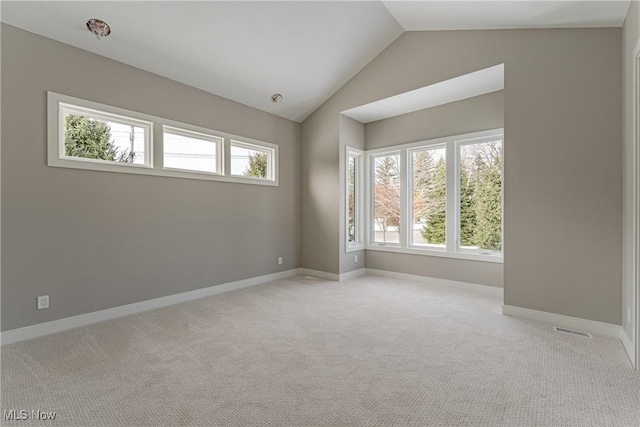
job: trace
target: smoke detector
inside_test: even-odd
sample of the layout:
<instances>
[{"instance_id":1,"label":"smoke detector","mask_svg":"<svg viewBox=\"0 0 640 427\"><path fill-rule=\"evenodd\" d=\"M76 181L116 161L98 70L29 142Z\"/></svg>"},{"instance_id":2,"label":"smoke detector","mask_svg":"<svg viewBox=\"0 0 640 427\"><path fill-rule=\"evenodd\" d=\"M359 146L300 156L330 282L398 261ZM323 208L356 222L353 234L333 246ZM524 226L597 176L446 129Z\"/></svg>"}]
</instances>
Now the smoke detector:
<instances>
[{"instance_id":1,"label":"smoke detector","mask_svg":"<svg viewBox=\"0 0 640 427\"><path fill-rule=\"evenodd\" d=\"M109 25L105 22L101 20L97 19L89 19L86 24L87 28L94 34L95 34L98 39L108 36L111 32Z\"/></svg>"},{"instance_id":2,"label":"smoke detector","mask_svg":"<svg viewBox=\"0 0 640 427\"><path fill-rule=\"evenodd\" d=\"M281 94L277 93L272 95L271 100L274 103L278 103L282 102L283 98L283 97Z\"/></svg>"}]
</instances>

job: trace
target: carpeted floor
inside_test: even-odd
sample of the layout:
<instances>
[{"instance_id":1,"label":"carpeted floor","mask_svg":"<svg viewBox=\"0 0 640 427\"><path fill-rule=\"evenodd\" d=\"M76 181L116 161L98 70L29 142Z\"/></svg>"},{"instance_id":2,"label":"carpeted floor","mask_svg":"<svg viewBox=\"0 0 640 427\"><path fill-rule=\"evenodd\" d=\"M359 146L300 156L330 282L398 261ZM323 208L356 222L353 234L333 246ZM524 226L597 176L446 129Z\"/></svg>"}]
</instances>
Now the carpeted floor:
<instances>
[{"instance_id":1,"label":"carpeted floor","mask_svg":"<svg viewBox=\"0 0 640 427\"><path fill-rule=\"evenodd\" d=\"M640 374L633 370L620 342L606 337L583 338L555 332L549 325L502 316L500 298L467 291L371 276L340 283L296 277L2 347L2 409L54 411L58 414L53 421L4 421L2 425L201 426L640 426Z\"/></svg>"}]
</instances>

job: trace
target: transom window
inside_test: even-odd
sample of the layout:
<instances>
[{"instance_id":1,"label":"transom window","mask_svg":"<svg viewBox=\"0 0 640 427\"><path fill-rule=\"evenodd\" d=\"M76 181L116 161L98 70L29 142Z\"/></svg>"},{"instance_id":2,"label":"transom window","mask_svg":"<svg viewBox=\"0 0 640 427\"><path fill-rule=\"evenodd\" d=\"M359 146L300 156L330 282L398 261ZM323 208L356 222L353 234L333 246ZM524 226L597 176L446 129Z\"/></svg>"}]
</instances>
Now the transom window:
<instances>
[{"instance_id":1,"label":"transom window","mask_svg":"<svg viewBox=\"0 0 640 427\"><path fill-rule=\"evenodd\" d=\"M145 121L72 105L61 103L59 112L60 118L60 128L59 151L60 157L71 160L111 163L126 165L150 166L150 139L152 123Z\"/></svg>"},{"instance_id":2,"label":"transom window","mask_svg":"<svg viewBox=\"0 0 640 427\"><path fill-rule=\"evenodd\" d=\"M224 139L220 137L167 126L163 126L163 144L164 168L205 172L215 174L219 174L221 170L221 164L222 158L221 153Z\"/></svg>"},{"instance_id":3,"label":"transom window","mask_svg":"<svg viewBox=\"0 0 640 427\"><path fill-rule=\"evenodd\" d=\"M48 166L195 179L278 186L278 146L273 144L128 110L49 92L48 97Z\"/></svg>"},{"instance_id":4,"label":"transom window","mask_svg":"<svg viewBox=\"0 0 640 427\"><path fill-rule=\"evenodd\" d=\"M231 148L231 175L255 179L273 179L273 161L275 150L271 148L234 140L231 140L230 146Z\"/></svg>"}]
</instances>

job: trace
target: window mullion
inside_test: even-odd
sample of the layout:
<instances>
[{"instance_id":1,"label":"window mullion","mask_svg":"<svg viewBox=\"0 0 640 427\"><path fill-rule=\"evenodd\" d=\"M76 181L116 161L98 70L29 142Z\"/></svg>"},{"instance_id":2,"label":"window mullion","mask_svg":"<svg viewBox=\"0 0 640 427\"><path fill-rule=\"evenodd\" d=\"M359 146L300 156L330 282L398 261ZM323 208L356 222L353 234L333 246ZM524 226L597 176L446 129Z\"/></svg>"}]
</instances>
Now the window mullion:
<instances>
[{"instance_id":1,"label":"window mullion","mask_svg":"<svg viewBox=\"0 0 640 427\"><path fill-rule=\"evenodd\" d=\"M409 191L410 191L408 167L408 150L403 148L400 152L400 240L400 246L403 248L407 248L409 243L409 230L411 221L410 218L410 208L409 206L410 202Z\"/></svg>"},{"instance_id":2,"label":"window mullion","mask_svg":"<svg viewBox=\"0 0 640 427\"><path fill-rule=\"evenodd\" d=\"M163 126L156 123L154 123L153 130L150 143L152 167L154 168L161 169L164 167L164 130Z\"/></svg>"},{"instance_id":3,"label":"window mullion","mask_svg":"<svg viewBox=\"0 0 640 427\"><path fill-rule=\"evenodd\" d=\"M366 215L364 228L365 238L365 244L366 246L374 244L375 239L373 235L375 227L373 225L375 212L373 204L373 186L376 178L373 176L374 170L371 165L373 159L371 155L365 153L364 158L364 172L366 177L365 184L365 215Z\"/></svg>"},{"instance_id":4,"label":"window mullion","mask_svg":"<svg viewBox=\"0 0 640 427\"><path fill-rule=\"evenodd\" d=\"M446 248L447 252L457 252L459 236L459 200L458 193L459 179L458 156L456 144L452 141L447 143L446 148Z\"/></svg>"},{"instance_id":5,"label":"window mullion","mask_svg":"<svg viewBox=\"0 0 640 427\"><path fill-rule=\"evenodd\" d=\"M224 158L222 167L224 176L231 176L231 148L230 150L231 138L225 137L223 141L223 154Z\"/></svg>"}]
</instances>

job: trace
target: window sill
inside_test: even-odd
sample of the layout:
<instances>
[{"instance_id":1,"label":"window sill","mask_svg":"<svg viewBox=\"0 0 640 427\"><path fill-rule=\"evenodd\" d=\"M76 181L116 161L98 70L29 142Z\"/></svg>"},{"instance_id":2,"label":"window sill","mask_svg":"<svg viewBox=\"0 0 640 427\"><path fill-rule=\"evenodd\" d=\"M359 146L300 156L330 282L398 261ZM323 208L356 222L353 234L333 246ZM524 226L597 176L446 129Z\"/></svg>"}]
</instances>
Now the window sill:
<instances>
[{"instance_id":1,"label":"window sill","mask_svg":"<svg viewBox=\"0 0 640 427\"><path fill-rule=\"evenodd\" d=\"M468 253L452 252L425 249L407 248L401 248L397 246L367 245L364 249L372 251L393 252L398 253L448 258L459 259L473 261L495 263L503 263L503 255L488 255Z\"/></svg>"},{"instance_id":2,"label":"window sill","mask_svg":"<svg viewBox=\"0 0 640 427\"><path fill-rule=\"evenodd\" d=\"M94 162L82 160L73 160L51 156L48 161L48 166L63 168L76 169L144 175L158 176L163 177L226 182L231 183L271 186L280 186L277 181L259 179L246 177L226 176L211 173L165 168L153 168L142 165L136 165L113 162L114 164L106 162Z\"/></svg>"},{"instance_id":3,"label":"window sill","mask_svg":"<svg viewBox=\"0 0 640 427\"><path fill-rule=\"evenodd\" d=\"M366 249L364 245L362 244L352 246L348 245L347 246L345 250L345 253L355 252L360 251L362 251Z\"/></svg>"}]
</instances>

